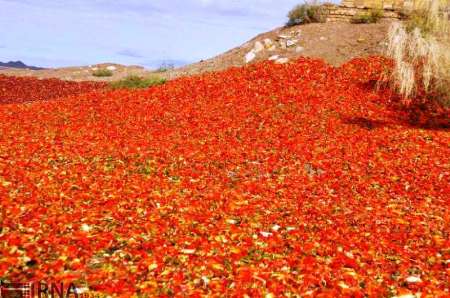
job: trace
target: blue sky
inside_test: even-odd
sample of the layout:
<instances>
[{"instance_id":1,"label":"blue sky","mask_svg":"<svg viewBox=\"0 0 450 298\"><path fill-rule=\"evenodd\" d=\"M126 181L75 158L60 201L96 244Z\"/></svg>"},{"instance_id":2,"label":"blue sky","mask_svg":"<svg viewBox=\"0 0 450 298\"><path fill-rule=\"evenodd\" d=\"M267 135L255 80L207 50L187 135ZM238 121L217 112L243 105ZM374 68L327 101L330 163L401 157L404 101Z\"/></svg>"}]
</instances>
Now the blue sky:
<instances>
[{"instance_id":1,"label":"blue sky","mask_svg":"<svg viewBox=\"0 0 450 298\"><path fill-rule=\"evenodd\" d=\"M137 0L0 0L0 61L21 60L30 65L49 67L92 64L106 62L143 65L149 68L159 66L164 60L177 64L193 62L211 57L243 43L256 35L284 24L287 12L302 0L155 0L151 1Z\"/></svg>"}]
</instances>

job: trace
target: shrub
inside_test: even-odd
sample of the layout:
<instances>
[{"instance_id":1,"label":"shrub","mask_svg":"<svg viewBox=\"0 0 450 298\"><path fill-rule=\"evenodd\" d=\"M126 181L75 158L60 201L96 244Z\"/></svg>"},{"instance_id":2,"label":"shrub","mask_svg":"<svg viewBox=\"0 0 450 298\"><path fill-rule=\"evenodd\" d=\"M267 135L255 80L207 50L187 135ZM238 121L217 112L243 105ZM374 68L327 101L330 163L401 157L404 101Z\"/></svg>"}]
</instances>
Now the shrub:
<instances>
[{"instance_id":1,"label":"shrub","mask_svg":"<svg viewBox=\"0 0 450 298\"><path fill-rule=\"evenodd\" d=\"M366 13L358 14L353 17L351 21L352 23L357 24L362 24L377 23L383 16L383 10L379 9L371 9Z\"/></svg>"},{"instance_id":2,"label":"shrub","mask_svg":"<svg viewBox=\"0 0 450 298\"><path fill-rule=\"evenodd\" d=\"M421 101L430 103L430 100L446 105L450 105L450 53L449 24L448 13L445 9L449 7L450 1L432 0L429 2L424 2L411 13L411 17L407 20L405 24L397 22L392 24L389 31L388 39L387 56L393 59L395 63L394 69L389 79L393 87L405 98L407 103L412 103L412 98L416 98L419 93L423 95Z\"/></svg>"},{"instance_id":3,"label":"shrub","mask_svg":"<svg viewBox=\"0 0 450 298\"><path fill-rule=\"evenodd\" d=\"M169 63L162 63L158 69L157 68L156 72L166 72L170 70L172 70L176 67L173 64Z\"/></svg>"},{"instance_id":4,"label":"shrub","mask_svg":"<svg viewBox=\"0 0 450 298\"><path fill-rule=\"evenodd\" d=\"M372 19L374 22L374 23L378 22L382 17L383 19L384 13L385 12L381 9L374 9L370 10L370 15Z\"/></svg>"},{"instance_id":5,"label":"shrub","mask_svg":"<svg viewBox=\"0 0 450 298\"><path fill-rule=\"evenodd\" d=\"M110 77L114 74L113 73L111 70L105 69L98 69L92 72L92 74L93 76L98 77Z\"/></svg>"},{"instance_id":6,"label":"shrub","mask_svg":"<svg viewBox=\"0 0 450 298\"><path fill-rule=\"evenodd\" d=\"M288 21L285 26L292 26L301 24L312 23L320 23L325 22L325 15L326 13L323 7L315 2L300 4L294 7L288 14Z\"/></svg>"},{"instance_id":7,"label":"shrub","mask_svg":"<svg viewBox=\"0 0 450 298\"><path fill-rule=\"evenodd\" d=\"M450 3L448 0L437 0L429 3L428 6L423 2L418 2L420 3L416 9L415 9L406 13L407 18L406 27L407 31L412 31L416 28L418 28L425 34L434 33L435 31L443 29L443 33L448 33L448 8L444 7L446 6L445 2L447 1L447 7Z\"/></svg>"},{"instance_id":8,"label":"shrub","mask_svg":"<svg viewBox=\"0 0 450 298\"><path fill-rule=\"evenodd\" d=\"M353 17L352 16L351 23L356 24L366 24L371 23L370 17L369 14L364 13L362 14L358 14Z\"/></svg>"},{"instance_id":9,"label":"shrub","mask_svg":"<svg viewBox=\"0 0 450 298\"><path fill-rule=\"evenodd\" d=\"M144 78L142 77L131 75L121 80L114 82L110 83L110 87L113 89L134 89L147 88L152 86L164 84L166 80L155 76L153 77Z\"/></svg>"}]
</instances>

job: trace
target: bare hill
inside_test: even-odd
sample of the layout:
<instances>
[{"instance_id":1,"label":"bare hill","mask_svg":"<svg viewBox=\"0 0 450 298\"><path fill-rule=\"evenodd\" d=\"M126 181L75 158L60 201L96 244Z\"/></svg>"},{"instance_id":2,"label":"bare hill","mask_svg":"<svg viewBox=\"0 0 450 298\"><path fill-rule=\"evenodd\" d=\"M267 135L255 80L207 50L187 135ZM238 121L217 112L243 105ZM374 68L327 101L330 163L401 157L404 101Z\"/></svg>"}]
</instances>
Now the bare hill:
<instances>
[{"instance_id":1,"label":"bare hill","mask_svg":"<svg viewBox=\"0 0 450 298\"><path fill-rule=\"evenodd\" d=\"M264 50L257 53L251 62L255 62L269 59L278 56L278 59L287 58L291 60L298 57L303 56L322 58L327 62L336 66L340 65L353 58L381 54L384 46L384 42L390 23L368 24L332 23L321 23L319 24L312 24L300 25L288 28L284 27L278 28L272 31L261 34L244 44L228 51L213 58L176 69L166 74L169 78L219 70L234 66L241 66L246 64L245 56L255 48L255 43L259 42L264 45ZM265 40L271 40L276 47L273 49L266 45ZM283 43L287 43L291 41L292 45L281 46Z\"/></svg>"}]
</instances>

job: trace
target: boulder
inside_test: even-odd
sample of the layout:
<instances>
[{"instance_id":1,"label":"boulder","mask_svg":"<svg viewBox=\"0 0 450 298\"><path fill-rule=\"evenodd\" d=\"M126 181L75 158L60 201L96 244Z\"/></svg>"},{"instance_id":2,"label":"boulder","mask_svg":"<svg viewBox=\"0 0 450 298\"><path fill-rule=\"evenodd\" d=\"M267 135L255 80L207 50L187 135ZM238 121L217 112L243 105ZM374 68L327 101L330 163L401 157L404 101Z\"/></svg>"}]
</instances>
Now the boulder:
<instances>
[{"instance_id":1,"label":"boulder","mask_svg":"<svg viewBox=\"0 0 450 298\"><path fill-rule=\"evenodd\" d=\"M274 61L279 59L279 55L274 55L268 58L270 59L267 60Z\"/></svg>"},{"instance_id":2,"label":"boulder","mask_svg":"<svg viewBox=\"0 0 450 298\"><path fill-rule=\"evenodd\" d=\"M252 50L246 54L245 57L245 63L248 63L252 61L256 58L256 54L255 54L254 50Z\"/></svg>"}]
</instances>

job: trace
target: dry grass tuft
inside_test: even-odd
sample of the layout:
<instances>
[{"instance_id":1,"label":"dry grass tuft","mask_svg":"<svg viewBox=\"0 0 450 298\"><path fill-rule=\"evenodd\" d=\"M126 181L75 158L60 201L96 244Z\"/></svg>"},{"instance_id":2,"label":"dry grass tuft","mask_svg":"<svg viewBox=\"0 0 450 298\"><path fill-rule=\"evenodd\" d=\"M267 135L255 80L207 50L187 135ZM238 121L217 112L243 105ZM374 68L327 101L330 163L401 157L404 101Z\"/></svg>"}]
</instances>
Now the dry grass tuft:
<instances>
[{"instance_id":1,"label":"dry grass tuft","mask_svg":"<svg viewBox=\"0 0 450 298\"><path fill-rule=\"evenodd\" d=\"M382 18L384 13L383 10L379 9L371 9L366 12L361 14L356 15L351 19L351 23L358 24L364 24L377 23Z\"/></svg>"},{"instance_id":2,"label":"dry grass tuft","mask_svg":"<svg viewBox=\"0 0 450 298\"><path fill-rule=\"evenodd\" d=\"M392 84L397 91L406 98L412 98L420 92L424 92L428 95L427 98L438 102L445 105L450 105L450 37L448 7L450 7L450 0L431 0L429 1L422 1L414 11L410 12L409 19L406 23L393 23L389 31L388 38L388 45L386 54L395 61L395 67L391 79Z\"/></svg>"}]
</instances>

